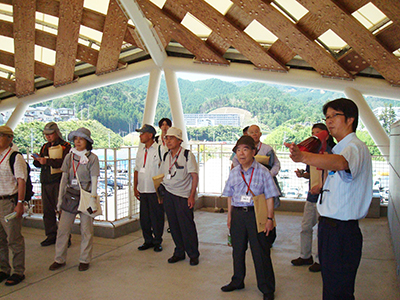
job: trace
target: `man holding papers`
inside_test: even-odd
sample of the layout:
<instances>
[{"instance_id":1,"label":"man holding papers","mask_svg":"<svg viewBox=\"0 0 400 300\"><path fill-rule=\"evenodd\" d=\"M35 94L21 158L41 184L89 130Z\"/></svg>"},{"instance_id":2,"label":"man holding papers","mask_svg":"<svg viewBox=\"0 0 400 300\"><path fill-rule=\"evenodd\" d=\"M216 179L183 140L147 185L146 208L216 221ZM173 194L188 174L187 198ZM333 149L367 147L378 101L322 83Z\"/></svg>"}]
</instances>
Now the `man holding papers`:
<instances>
[{"instance_id":1,"label":"man holding papers","mask_svg":"<svg viewBox=\"0 0 400 300\"><path fill-rule=\"evenodd\" d=\"M228 219L227 223L231 236L233 251L233 265L234 273L230 283L221 288L222 291L227 292L244 288L245 269L245 255L249 241L251 249L256 272L258 287L263 294L263 299L274 300L275 284L275 279L270 254L271 241L275 240L276 232L274 225L274 202L273 198L279 195L279 192L268 169L256 161L254 158L256 151L255 141L249 136L242 136L237 142L233 150L236 154L239 165L232 169L222 195L228 196ZM266 209L266 213L257 215L255 211L253 198L255 198L264 193L266 203L262 203ZM258 227L258 223L265 223L264 229L259 232Z\"/></svg>"}]
</instances>

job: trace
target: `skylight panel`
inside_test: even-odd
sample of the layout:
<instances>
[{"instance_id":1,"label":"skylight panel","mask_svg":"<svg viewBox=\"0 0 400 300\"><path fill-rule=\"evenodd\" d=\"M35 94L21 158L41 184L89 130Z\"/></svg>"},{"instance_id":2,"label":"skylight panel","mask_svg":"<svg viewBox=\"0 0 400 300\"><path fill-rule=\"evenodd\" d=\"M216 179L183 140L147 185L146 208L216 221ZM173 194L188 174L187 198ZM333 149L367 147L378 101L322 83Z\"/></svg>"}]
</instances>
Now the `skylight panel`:
<instances>
[{"instance_id":1,"label":"skylight panel","mask_svg":"<svg viewBox=\"0 0 400 300\"><path fill-rule=\"evenodd\" d=\"M303 6L295 0L276 0L271 3L274 6L284 14L287 18L293 22L295 22L299 20L305 15L308 13L308 10Z\"/></svg>"},{"instance_id":2,"label":"skylight panel","mask_svg":"<svg viewBox=\"0 0 400 300\"><path fill-rule=\"evenodd\" d=\"M247 28L243 31L256 41L260 43L262 43L273 44L278 38L256 20L254 20L246 27Z\"/></svg>"},{"instance_id":3,"label":"skylight panel","mask_svg":"<svg viewBox=\"0 0 400 300\"><path fill-rule=\"evenodd\" d=\"M56 52L52 50L36 45L35 46L35 60L38 61L42 62L49 65L55 65Z\"/></svg>"},{"instance_id":4,"label":"skylight panel","mask_svg":"<svg viewBox=\"0 0 400 300\"><path fill-rule=\"evenodd\" d=\"M223 15L225 15L230 8L233 4L231 1L227 0L203 0L206 2L215 9Z\"/></svg>"},{"instance_id":5,"label":"skylight panel","mask_svg":"<svg viewBox=\"0 0 400 300\"><path fill-rule=\"evenodd\" d=\"M203 38L207 37L211 34L212 30L199 20L191 14L187 13L183 19L181 23L181 24L193 33L198 36Z\"/></svg>"},{"instance_id":6,"label":"skylight panel","mask_svg":"<svg viewBox=\"0 0 400 300\"><path fill-rule=\"evenodd\" d=\"M353 12L352 16L356 18L362 25L368 29L372 28L372 27L385 19L387 19L387 16L378 9L375 5L370 2L359 9L357 11Z\"/></svg>"},{"instance_id":7,"label":"skylight panel","mask_svg":"<svg viewBox=\"0 0 400 300\"><path fill-rule=\"evenodd\" d=\"M12 7L11 5L1 4L0 5L0 20L8 21L9 22L13 22L13 12Z\"/></svg>"},{"instance_id":8,"label":"skylight panel","mask_svg":"<svg viewBox=\"0 0 400 300\"><path fill-rule=\"evenodd\" d=\"M14 39L12 38L7 37L3 36L0 35L0 50L6 51L7 52L14 53Z\"/></svg>"},{"instance_id":9,"label":"skylight panel","mask_svg":"<svg viewBox=\"0 0 400 300\"><path fill-rule=\"evenodd\" d=\"M102 39L102 37L103 33L88 27L84 26L85 25L80 25L80 29L79 33L81 38L84 37L86 37L94 42L96 42L100 44L100 42Z\"/></svg>"},{"instance_id":10,"label":"skylight panel","mask_svg":"<svg viewBox=\"0 0 400 300\"><path fill-rule=\"evenodd\" d=\"M328 30L318 38L318 40L327 46L332 50L336 50L344 48L344 47L348 44L342 39L335 33L330 29Z\"/></svg>"},{"instance_id":11,"label":"skylight panel","mask_svg":"<svg viewBox=\"0 0 400 300\"><path fill-rule=\"evenodd\" d=\"M101 13L106 15L108 10L109 2L109 0L84 0L84 7Z\"/></svg>"},{"instance_id":12,"label":"skylight panel","mask_svg":"<svg viewBox=\"0 0 400 300\"><path fill-rule=\"evenodd\" d=\"M150 0L150 2L151 2L155 5L159 7L161 9L162 9L166 1L167 0Z\"/></svg>"},{"instance_id":13,"label":"skylight panel","mask_svg":"<svg viewBox=\"0 0 400 300\"><path fill-rule=\"evenodd\" d=\"M38 12L36 12L36 19L35 28L52 34L57 35L58 33L58 26L59 18L55 17L45 14Z\"/></svg>"},{"instance_id":14,"label":"skylight panel","mask_svg":"<svg viewBox=\"0 0 400 300\"><path fill-rule=\"evenodd\" d=\"M0 77L8 79L14 79L15 73L15 68L2 64L0 64Z\"/></svg>"}]
</instances>

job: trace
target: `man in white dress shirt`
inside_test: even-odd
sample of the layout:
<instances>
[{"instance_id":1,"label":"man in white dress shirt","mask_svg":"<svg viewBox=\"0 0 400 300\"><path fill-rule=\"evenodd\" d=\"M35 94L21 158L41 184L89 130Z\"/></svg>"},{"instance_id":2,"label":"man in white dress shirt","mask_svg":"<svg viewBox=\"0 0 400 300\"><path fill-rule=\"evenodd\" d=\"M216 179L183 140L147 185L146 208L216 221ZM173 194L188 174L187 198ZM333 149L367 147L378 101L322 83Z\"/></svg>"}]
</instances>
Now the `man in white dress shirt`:
<instances>
[{"instance_id":1,"label":"man in white dress shirt","mask_svg":"<svg viewBox=\"0 0 400 300\"><path fill-rule=\"evenodd\" d=\"M348 99L340 98L327 103L323 107L326 123L331 135L339 142L332 150L333 154L314 154L306 152L301 152L295 144L284 143L290 150L292 160L296 162L302 162L328 171L328 176L325 183L317 206L320 217L318 228L318 238L319 256L323 281L323 300L340 300L354 299L354 291L356 275L361 258L363 238L359 227L358 220L366 217L372 198L372 163L371 156L366 145L358 139L355 133L358 122L358 109L355 103Z\"/></svg>"}]
</instances>

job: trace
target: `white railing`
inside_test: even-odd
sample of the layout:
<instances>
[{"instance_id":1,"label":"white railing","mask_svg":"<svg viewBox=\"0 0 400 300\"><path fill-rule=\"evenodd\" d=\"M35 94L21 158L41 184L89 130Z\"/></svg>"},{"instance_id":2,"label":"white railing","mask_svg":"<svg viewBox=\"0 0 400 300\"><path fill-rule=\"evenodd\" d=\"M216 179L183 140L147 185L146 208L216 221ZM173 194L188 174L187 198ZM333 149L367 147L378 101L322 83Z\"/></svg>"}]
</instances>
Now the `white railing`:
<instances>
[{"instance_id":1,"label":"white railing","mask_svg":"<svg viewBox=\"0 0 400 300\"><path fill-rule=\"evenodd\" d=\"M125 147L118 149L97 149L93 150L99 158L101 170L98 193L101 195L101 202L103 206L103 215L96 218L96 220L114 221L126 218L138 218L139 210L139 202L135 197L133 191L133 173L138 146L132 147ZM190 149L195 156L199 166L199 183L198 190L200 194L212 194L221 195L231 167L231 160L233 144L219 143L196 143L188 145ZM277 177L284 197L304 201L308 190L308 180L297 178L294 172L297 169L305 169L305 165L301 163L294 163L289 157L289 153L282 151L281 145L273 145L281 164L281 170ZM389 165L383 156L374 156L373 161L374 183L376 188L380 188L380 194L382 198L382 202L385 202L388 186ZM40 191L40 183L36 182L33 187L36 193L34 201L39 206L41 198ZM33 169L30 175L37 181L39 177L39 173ZM40 213L40 209L36 209L36 212Z\"/></svg>"}]
</instances>

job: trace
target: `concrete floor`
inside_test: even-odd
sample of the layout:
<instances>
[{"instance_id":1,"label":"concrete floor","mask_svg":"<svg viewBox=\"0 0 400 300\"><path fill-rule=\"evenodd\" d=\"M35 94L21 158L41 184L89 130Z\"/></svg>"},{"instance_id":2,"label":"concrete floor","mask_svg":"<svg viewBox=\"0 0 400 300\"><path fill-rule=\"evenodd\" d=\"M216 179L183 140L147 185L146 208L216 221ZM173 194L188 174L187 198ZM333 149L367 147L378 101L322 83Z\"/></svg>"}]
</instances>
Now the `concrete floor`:
<instances>
[{"instance_id":1,"label":"concrete floor","mask_svg":"<svg viewBox=\"0 0 400 300\"><path fill-rule=\"evenodd\" d=\"M201 256L199 266L189 266L189 259L173 264L168 264L167 260L172 254L174 246L170 234L165 233L162 253L156 253L151 249L141 252L136 249L143 242L140 231L116 239L94 238L93 260L88 271L78 272L78 264L80 235L73 235L71 247L68 251L68 258L66 267L54 272L47 270L54 258L54 246L41 247L40 243L44 238L43 230L32 228L23 228L26 245L26 279L19 285L11 287L0 285L0 299L155 299L262 299L262 295L257 288L254 269L251 255L248 250L247 264L246 289L223 294L219 287L229 282L232 274L231 248L227 246L226 214L211 213L204 211L195 211L195 218L199 234ZM397 283L395 262L386 218L361 220L361 225L364 237L363 255L357 278L356 289L356 298L369 300L400 299L400 291ZM299 256L299 236L302 213L277 212L277 239L272 250L272 256L276 279L276 299L302 299L313 300L322 298L322 282L320 273L310 273L307 267L293 267L289 261Z\"/></svg>"}]
</instances>

